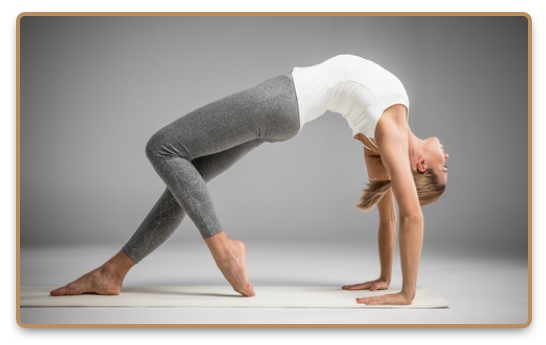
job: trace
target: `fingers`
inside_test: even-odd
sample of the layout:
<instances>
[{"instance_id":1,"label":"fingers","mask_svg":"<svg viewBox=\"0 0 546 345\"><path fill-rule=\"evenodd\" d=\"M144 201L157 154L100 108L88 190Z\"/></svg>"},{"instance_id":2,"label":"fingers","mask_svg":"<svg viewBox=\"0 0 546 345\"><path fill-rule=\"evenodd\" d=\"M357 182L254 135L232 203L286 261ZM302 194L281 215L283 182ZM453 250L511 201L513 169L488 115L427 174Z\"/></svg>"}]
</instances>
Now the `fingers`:
<instances>
[{"instance_id":1,"label":"fingers","mask_svg":"<svg viewBox=\"0 0 546 345\"><path fill-rule=\"evenodd\" d=\"M403 294L399 293L389 294L378 296L368 297L356 298L356 302L360 304L371 305L407 305L411 304L411 300L408 300Z\"/></svg>"},{"instance_id":2,"label":"fingers","mask_svg":"<svg viewBox=\"0 0 546 345\"><path fill-rule=\"evenodd\" d=\"M367 282L365 283L357 284L345 286L342 287L343 290L364 290L368 289L372 286L372 282Z\"/></svg>"},{"instance_id":3,"label":"fingers","mask_svg":"<svg viewBox=\"0 0 546 345\"><path fill-rule=\"evenodd\" d=\"M376 296L374 297L368 297L356 298L356 302L360 304L371 305L378 305L389 304L385 296Z\"/></svg>"},{"instance_id":4,"label":"fingers","mask_svg":"<svg viewBox=\"0 0 546 345\"><path fill-rule=\"evenodd\" d=\"M368 282L359 284L347 285L342 287L343 290L365 290L370 289L368 290L374 291L388 289L389 284L382 281L372 281Z\"/></svg>"}]
</instances>

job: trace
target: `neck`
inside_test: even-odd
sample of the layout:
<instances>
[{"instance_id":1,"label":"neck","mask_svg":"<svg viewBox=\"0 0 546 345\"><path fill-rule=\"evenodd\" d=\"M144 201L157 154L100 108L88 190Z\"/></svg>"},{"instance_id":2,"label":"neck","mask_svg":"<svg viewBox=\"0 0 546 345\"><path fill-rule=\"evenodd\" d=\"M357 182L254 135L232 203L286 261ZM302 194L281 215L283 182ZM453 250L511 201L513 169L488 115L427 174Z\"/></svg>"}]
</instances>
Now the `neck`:
<instances>
[{"instance_id":1,"label":"neck","mask_svg":"<svg viewBox=\"0 0 546 345\"><path fill-rule=\"evenodd\" d=\"M414 135L414 134L408 126L408 147L410 162L412 169L413 170L417 165L421 156L422 156L422 152L423 140Z\"/></svg>"}]
</instances>

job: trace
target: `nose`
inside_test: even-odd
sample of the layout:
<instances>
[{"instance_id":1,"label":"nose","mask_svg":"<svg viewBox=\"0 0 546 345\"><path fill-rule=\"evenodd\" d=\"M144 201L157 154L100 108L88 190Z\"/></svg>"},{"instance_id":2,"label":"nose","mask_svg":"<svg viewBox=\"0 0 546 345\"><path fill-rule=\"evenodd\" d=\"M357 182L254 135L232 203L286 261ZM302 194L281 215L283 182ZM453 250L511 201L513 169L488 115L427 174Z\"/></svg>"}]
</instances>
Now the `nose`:
<instances>
[{"instance_id":1,"label":"nose","mask_svg":"<svg viewBox=\"0 0 546 345\"><path fill-rule=\"evenodd\" d=\"M447 161L449 157L449 154L445 153L444 155L445 159L445 161Z\"/></svg>"}]
</instances>

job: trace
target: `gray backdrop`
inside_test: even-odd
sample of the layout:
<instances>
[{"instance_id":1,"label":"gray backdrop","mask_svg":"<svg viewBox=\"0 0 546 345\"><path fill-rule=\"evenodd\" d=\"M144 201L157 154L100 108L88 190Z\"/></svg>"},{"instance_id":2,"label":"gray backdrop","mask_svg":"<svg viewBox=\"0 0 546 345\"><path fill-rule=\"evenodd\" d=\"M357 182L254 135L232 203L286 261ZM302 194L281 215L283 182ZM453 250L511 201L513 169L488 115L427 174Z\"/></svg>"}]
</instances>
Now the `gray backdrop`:
<instances>
[{"instance_id":1,"label":"gray backdrop","mask_svg":"<svg viewBox=\"0 0 546 345\"><path fill-rule=\"evenodd\" d=\"M144 147L149 137L158 129L195 108L300 66L317 63L342 52L373 59L399 77L405 85L410 98L410 126L418 137L439 136L450 157L448 190L439 202L424 208L426 246L466 252L492 252L526 257L527 247L527 21L525 17L24 17L21 22L21 246L125 243L165 188L145 157ZM354 208L367 179L361 144L354 140L345 121L339 114L328 114L305 126L295 138L283 143L262 145L209 185L219 214L230 236L240 239L281 240L304 239L310 236L322 240L363 238L375 245L377 210L365 214ZM188 218L169 243L200 238L197 230Z\"/></svg>"}]
</instances>

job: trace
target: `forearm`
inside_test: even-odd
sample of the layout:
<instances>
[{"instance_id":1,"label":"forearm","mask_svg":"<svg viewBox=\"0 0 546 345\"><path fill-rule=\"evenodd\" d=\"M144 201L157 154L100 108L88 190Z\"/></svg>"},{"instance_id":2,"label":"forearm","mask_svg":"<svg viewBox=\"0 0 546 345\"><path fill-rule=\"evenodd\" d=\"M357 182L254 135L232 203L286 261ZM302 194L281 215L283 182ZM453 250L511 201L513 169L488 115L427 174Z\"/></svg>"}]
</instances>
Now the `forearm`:
<instances>
[{"instance_id":1,"label":"forearm","mask_svg":"<svg viewBox=\"0 0 546 345\"><path fill-rule=\"evenodd\" d=\"M401 262L402 274L403 277L402 292L409 298L410 302L414 298L416 288L419 264L422 247L424 228L424 222L422 218L409 218L400 222L400 237L399 241Z\"/></svg>"},{"instance_id":2,"label":"forearm","mask_svg":"<svg viewBox=\"0 0 546 345\"><path fill-rule=\"evenodd\" d=\"M396 239L396 220L386 220L380 222L378 234L378 243L379 255L381 270L380 279L383 279L390 283L392 275L393 256L394 254Z\"/></svg>"}]
</instances>

